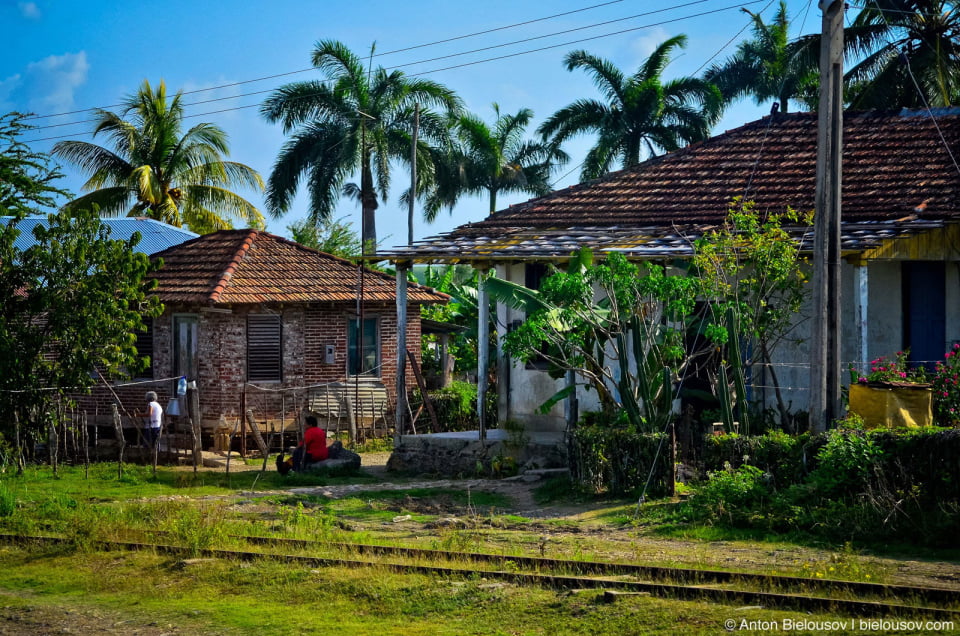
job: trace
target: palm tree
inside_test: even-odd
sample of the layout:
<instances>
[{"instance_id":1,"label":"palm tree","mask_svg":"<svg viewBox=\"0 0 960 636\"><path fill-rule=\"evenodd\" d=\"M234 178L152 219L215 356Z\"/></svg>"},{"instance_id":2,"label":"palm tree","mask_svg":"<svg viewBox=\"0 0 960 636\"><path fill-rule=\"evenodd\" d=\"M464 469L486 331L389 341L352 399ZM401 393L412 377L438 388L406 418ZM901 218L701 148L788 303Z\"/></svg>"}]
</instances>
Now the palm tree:
<instances>
[{"instance_id":1,"label":"palm tree","mask_svg":"<svg viewBox=\"0 0 960 636\"><path fill-rule=\"evenodd\" d=\"M538 197L553 190L549 180L552 169L568 160L567 155L556 145L524 139L524 132L533 117L533 110L522 108L515 114L502 114L498 104L493 103L495 117L492 126L473 114L462 115L455 123L454 142L446 152L435 158L436 186L427 198L426 212L427 220L432 222L442 205L453 206L460 197L466 195L487 195L490 214L496 210L498 194L502 192L527 193Z\"/></svg>"},{"instance_id":2,"label":"palm tree","mask_svg":"<svg viewBox=\"0 0 960 636\"><path fill-rule=\"evenodd\" d=\"M267 208L277 215L289 209L301 180L305 177L311 208L309 217L314 223L329 217L351 174L360 171L360 185L346 188L360 198L363 219L362 238L366 251L376 245L375 212L379 205L378 197L385 201L390 183L390 168L393 161L409 162L414 105L440 108L456 114L460 108L460 101L452 91L433 81L410 78L399 71L388 72L381 67L365 71L361 60L339 41L325 40L317 43L312 56L312 65L325 75L324 81L295 82L279 88L262 104L261 113L270 122L279 122L290 137L281 150L268 181ZM426 140L444 136L448 129L442 117L426 111L420 115L420 137ZM422 183L430 177L428 173L417 180Z\"/></svg>"},{"instance_id":3,"label":"palm tree","mask_svg":"<svg viewBox=\"0 0 960 636\"><path fill-rule=\"evenodd\" d=\"M686 77L665 81L661 77L673 50L686 45L686 36L678 35L661 43L634 74L627 77L609 61L581 51L570 52L565 59L567 70L582 68L589 72L606 100L580 99L557 111L540 126L539 131L545 139L552 137L555 143L561 143L572 136L588 132L597 132L598 140L588 153L581 172L582 179L596 178L608 171L615 160L619 159L624 168L639 164L643 147L652 155L659 149L666 151L675 150L683 144L705 139L720 113L722 100L718 88L701 79Z\"/></svg>"},{"instance_id":4,"label":"palm tree","mask_svg":"<svg viewBox=\"0 0 960 636\"><path fill-rule=\"evenodd\" d=\"M960 100L960 4L951 0L869 0L845 33L846 49L860 60L846 73L850 106L854 108L871 108L948 106Z\"/></svg>"},{"instance_id":5,"label":"palm tree","mask_svg":"<svg viewBox=\"0 0 960 636\"><path fill-rule=\"evenodd\" d=\"M155 91L146 80L138 92L126 99L119 113L97 109L93 135L106 134L113 149L82 141L61 141L54 146L52 154L77 166L91 176L82 188L88 193L66 204L64 210L75 210L97 205L102 215L113 216L126 212L128 216L145 216L177 226L188 225L194 232L203 233L232 227L231 218L256 227L263 227L264 217L255 206L231 190L238 185L262 192L263 182L259 174L247 165L223 160L228 154L227 134L211 123L200 123L182 133L183 106L181 91L168 100L165 83L161 81Z\"/></svg>"},{"instance_id":6,"label":"palm tree","mask_svg":"<svg viewBox=\"0 0 960 636\"><path fill-rule=\"evenodd\" d=\"M771 24L766 24L760 15L745 9L740 9L750 16L753 23L753 38L739 44L735 53L723 63L713 65L704 73L704 79L718 86L726 104L751 95L758 106L771 99L778 101L782 112L789 111L789 99L797 99L814 92L818 79L817 58L807 53L803 48L788 40L789 21L786 2L782 0Z\"/></svg>"}]
</instances>

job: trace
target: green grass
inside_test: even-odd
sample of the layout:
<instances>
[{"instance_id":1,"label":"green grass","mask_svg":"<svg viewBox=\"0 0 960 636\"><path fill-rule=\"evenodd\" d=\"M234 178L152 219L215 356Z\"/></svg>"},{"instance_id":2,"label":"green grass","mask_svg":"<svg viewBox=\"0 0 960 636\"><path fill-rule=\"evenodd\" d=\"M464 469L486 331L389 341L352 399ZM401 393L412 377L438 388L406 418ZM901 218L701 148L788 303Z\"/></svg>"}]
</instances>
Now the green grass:
<instances>
[{"instance_id":1,"label":"green grass","mask_svg":"<svg viewBox=\"0 0 960 636\"><path fill-rule=\"evenodd\" d=\"M511 503L505 496L454 488L414 488L358 492L341 500L310 493L268 493L276 484L293 485L274 473L263 475L252 488L255 473L237 473L231 488L225 485L225 475L160 468L155 479L147 468L128 466L123 479L117 480L115 465L94 466L88 479L80 468L62 467L59 479L43 469L31 469L22 477L0 474L0 532L60 534L71 542L59 552L33 551L38 569L24 568L22 574L5 572L21 566L8 549L0 548L0 590L44 595L34 588L49 574L40 566L99 570L105 576L129 577L132 595L139 595L140 576L159 587L181 585L182 573L162 558L154 562L138 554L139 573L121 568L125 555L98 555L94 540L143 540L183 545L196 553L205 548L248 548L231 535L258 535L306 539L321 543L308 549L319 555L340 556L330 543L347 542L572 559L632 562L667 566L749 570L757 572L892 582L898 566L866 553L862 546L838 546L786 536L684 522L678 505L668 502L645 503L635 519L636 501L588 499L574 518L525 518L505 513ZM334 569L321 571L320 578L337 571L342 589L370 600L353 608L332 589L322 599L345 610L376 613L374 600L398 604L391 618L370 616L348 624L360 632L409 633L433 632L404 620L413 617L437 628L437 633L454 633L458 626L471 634L472 624L460 609L449 609L448 598L484 606L486 590L499 590L508 597L496 601L525 612L524 598L549 616L561 611L592 613L592 604L586 610L563 594L509 587L478 587L461 599L459 586L488 583L439 581L425 577L416 579L367 569L355 575ZM317 573L303 568L214 562L209 569L187 569L197 590L182 597L183 608L196 607L204 627L224 619L224 633L245 633L262 625L287 634L284 622L262 621L244 594L252 594L286 618L285 603L301 594L297 586L317 587ZM126 608L117 592L93 576L73 582L72 570L57 581L56 594L89 596L97 608ZM508 618L490 609L475 633L511 633L496 621ZM311 480L304 485L370 482L368 475ZM408 579L420 600L413 605L393 597ZM683 613L690 604L664 602L661 614ZM568 504L561 497L563 481L547 483L556 504ZM922 551L928 559L956 559L956 552ZM539 623L531 619L514 632L541 633ZM456 526L431 523L451 515L460 519ZM250 576L252 581L233 590L231 580ZM916 558L921 554L900 546L904 557ZM200 602L203 593L221 600L217 603ZM558 617L551 627L568 634ZM612 627L600 626L597 633L618 633ZM13 505L13 514L2 514L2 506ZM231 618L223 618L222 607L230 607ZM150 604L147 599L136 599L135 607ZM610 620L630 634L628 625ZM410 520L393 521L409 514Z\"/></svg>"},{"instance_id":2,"label":"green grass","mask_svg":"<svg viewBox=\"0 0 960 636\"><path fill-rule=\"evenodd\" d=\"M288 633L321 634L590 634L595 635L645 633L719 633L725 619L779 620L803 618L799 613L740 609L735 607L640 597L628 598L609 605L597 601L597 593L574 594L533 587L522 587L475 578L460 579L396 574L386 570L337 568L309 569L271 561L244 563L209 561L187 565L177 560L147 553L119 554L90 553L80 555L0 549L0 588L7 591L3 603L8 607L27 604L83 612L110 612L141 624L175 625L184 633L233 634Z\"/></svg>"}]
</instances>

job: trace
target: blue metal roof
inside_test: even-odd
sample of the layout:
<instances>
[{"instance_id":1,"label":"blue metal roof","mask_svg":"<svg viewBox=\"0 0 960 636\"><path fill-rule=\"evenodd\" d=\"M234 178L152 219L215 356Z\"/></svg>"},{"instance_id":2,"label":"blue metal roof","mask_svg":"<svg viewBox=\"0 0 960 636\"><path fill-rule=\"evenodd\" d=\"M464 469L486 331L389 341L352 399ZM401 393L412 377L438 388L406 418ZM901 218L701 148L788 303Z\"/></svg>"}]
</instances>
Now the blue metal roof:
<instances>
[{"instance_id":1,"label":"blue metal roof","mask_svg":"<svg viewBox=\"0 0 960 636\"><path fill-rule=\"evenodd\" d=\"M128 240L135 231L141 233L141 239L135 248L136 251L150 255L200 236L195 233L154 220L142 217L122 217L120 218L101 218L101 222L110 228L110 238L115 239ZM36 243L32 229L38 225L49 227L47 216L28 216L15 226L22 231L15 241L16 248L22 251ZM9 224L13 217L0 217L0 223Z\"/></svg>"}]
</instances>

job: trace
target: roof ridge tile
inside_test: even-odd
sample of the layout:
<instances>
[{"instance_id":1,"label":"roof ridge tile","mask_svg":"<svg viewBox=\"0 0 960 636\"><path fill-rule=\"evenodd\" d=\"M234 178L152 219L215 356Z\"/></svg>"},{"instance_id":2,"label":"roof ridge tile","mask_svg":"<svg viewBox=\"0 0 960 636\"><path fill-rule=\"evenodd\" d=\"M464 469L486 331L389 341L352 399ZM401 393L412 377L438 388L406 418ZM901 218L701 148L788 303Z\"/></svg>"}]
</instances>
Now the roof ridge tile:
<instances>
[{"instance_id":1,"label":"roof ridge tile","mask_svg":"<svg viewBox=\"0 0 960 636\"><path fill-rule=\"evenodd\" d=\"M232 260L228 263L219 280L210 294L209 298L209 302L216 303L228 285L235 271L248 252L260 230L251 229L244 238L236 252Z\"/></svg>"}]
</instances>

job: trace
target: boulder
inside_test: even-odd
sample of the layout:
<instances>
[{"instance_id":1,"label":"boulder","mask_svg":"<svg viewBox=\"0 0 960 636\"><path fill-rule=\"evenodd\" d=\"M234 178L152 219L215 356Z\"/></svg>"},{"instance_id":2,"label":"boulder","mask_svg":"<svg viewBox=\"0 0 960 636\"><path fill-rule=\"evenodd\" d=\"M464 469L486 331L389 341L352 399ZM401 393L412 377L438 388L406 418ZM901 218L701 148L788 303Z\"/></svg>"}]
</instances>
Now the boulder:
<instances>
[{"instance_id":1,"label":"boulder","mask_svg":"<svg viewBox=\"0 0 960 636\"><path fill-rule=\"evenodd\" d=\"M338 440L331 445L328 450L328 459L318 462L313 462L306 464L304 472L330 471L345 472L357 470L361 467L361 458L358 454L343 447L342 443Z\"/></svg>"}]
</instances>

